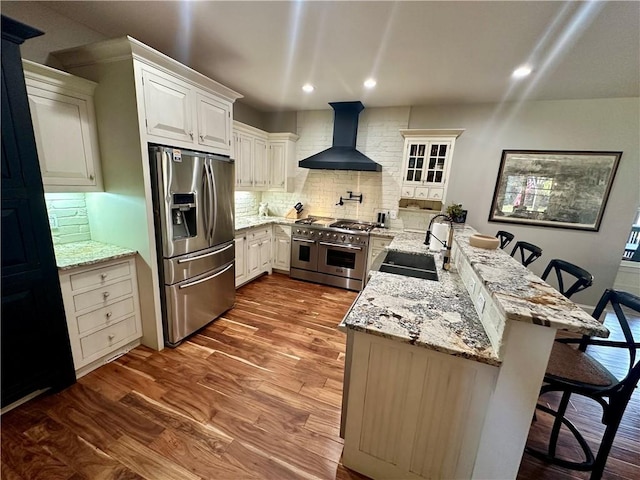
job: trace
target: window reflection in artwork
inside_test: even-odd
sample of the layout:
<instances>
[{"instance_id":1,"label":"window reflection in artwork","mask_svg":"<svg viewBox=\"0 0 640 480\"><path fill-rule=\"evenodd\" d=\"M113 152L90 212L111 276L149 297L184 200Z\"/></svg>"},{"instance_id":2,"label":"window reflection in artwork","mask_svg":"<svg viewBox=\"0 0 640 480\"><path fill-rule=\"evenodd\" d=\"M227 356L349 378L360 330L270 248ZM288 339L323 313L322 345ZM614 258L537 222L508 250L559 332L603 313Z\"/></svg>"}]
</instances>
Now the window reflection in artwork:
<instances>
[{"instance_id":1,"label":"window reflection in artwork","mask_svg":"<svg viewBox=\"0 0 640 480\"><path fill-rule=\"evenodd\" d=\"M489 220L508 223L522 223L556 227L598 230L606 202L620 157L622 152L575 152L553 151L522 151L504 150Z\"/></svg>"}]
</instances>

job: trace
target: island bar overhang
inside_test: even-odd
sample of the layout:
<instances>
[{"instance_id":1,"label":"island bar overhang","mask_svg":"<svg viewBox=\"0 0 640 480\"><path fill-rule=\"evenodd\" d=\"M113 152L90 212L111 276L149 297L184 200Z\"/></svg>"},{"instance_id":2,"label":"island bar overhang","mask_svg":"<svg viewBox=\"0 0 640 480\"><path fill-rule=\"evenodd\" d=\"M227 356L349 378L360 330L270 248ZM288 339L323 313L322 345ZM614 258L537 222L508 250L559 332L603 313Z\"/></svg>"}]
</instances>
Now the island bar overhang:
<instances>
[{"instance_id":1,"label":"island bar overhang","mask_svg":"<svg viewBox=\"0 0 640 480\"><path fill-rule=\"evenodd\" d=\"M453 255L455 269L440 276L447 285L424 284L423 299L428 303L430 291L471 303L474 315L460 316L459 321L481 322L487 337L477 350L461 344L466 338L452 335L444 347L436 339L447 321L456 329L451 312L421 311L423 325L433 333L408 336L407 331L390 322L385 325L372 320L380 315L380 304L388 305L386 315L391 319L400 317L407 325L411 323L410 303L418 304L417 285L410 279L380 272L372 273L371 280L343 321L348 336L345 372L345 419L343 464L373 478L516 478L551 348L558 329L607 337L607 329L501 250L488 251L469 246L468 238L475 230L465 227L456 230ZM401 234L387 248L425 255L428 251L417 234ZM410 302L402 309L402 300ZM409 294L403 299L402 288Z\"/></svg>"}]
</instances>

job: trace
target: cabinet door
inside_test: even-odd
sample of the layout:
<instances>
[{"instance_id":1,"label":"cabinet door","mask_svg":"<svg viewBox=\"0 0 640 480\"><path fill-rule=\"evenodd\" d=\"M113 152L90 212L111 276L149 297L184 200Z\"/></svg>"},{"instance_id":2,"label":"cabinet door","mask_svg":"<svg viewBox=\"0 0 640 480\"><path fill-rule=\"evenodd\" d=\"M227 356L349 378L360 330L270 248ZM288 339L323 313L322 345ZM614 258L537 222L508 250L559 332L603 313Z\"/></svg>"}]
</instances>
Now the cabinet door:
<instances>
[{"instance_id":1,"label":"cabinet door","mask_svg":"<svg viewBox=\"0 0 640 480\"><path fill-rule=\"evenodd\" d=\"M274 261L273 268L281 270L289 271L290 267L291 243L290 237L286 235L276 235L274 242Z\"/></svg>"},{"instance_id":2,"label":"cabinet door","mask_svg":"<svg viewBox=\"0 0 640 480\"><path fill-rule=\"evenodd\" d=\"M235 237L235 283L236 287L243 283L246 279L246 237L243 235L239 235Z\"/></svg>"},{"instance_id":3,"label":"cabinet door","mask_svg":"<svg viewBox=\"0 0 640 480\"><path fill-rule=\"evenodd\" d=\"M428 156L425 165L423 180L424 183L435 184L444 184L446 180L445 175L451 144L450 142L429 142L428 147Z\"/></svg>"},{"instance_id":4,"label":"cabinet door","mask_svg":"<svg viewBox=\"0 0 640 480\"><path fill-rule=\"evenodd\" d=\"M269 159L268 163L269 175L269 182L268 186L270 190L277 190L284 191L286 187L286 146L285 142L271 142L269 146Z\"/></svg>"},{"instance_id":5,"label":"cabinet door","mask_svg":"<svg viewBox=\"0 0 640 480\"><path fill-rule=\"evenodd\" d=\"M27 90L42 177L44 185L87 186L96 186L95 158L92 143L93 135L89 112L93 110L86 99L56 93L30 85Z\"/></svg>"},{"instance_id":6,"label":"cabinet door","mask_svg":"<svg viewBox=\"0 0 640 480\"><path fill-rule=\"evenodd\" d=\"M428 146L426 142L410 141L412 142L407 142L405 153L405 168L404 172L403 183L409 186L414 185L421 185L424 180L424 172L426 164L427 148Z\"/></svg>"},{"instance_id":7,"label":"cabinet door","mask_svg":"<svg viewBox=\"0 0 640 480\"><path fill-rule=\"evenodd\" d=\"M199 145L201 145L214 148L218 153L229 155L231 148L230 144L231 128L231 105L230 103L212 96L197 92L196 97L197 104L198 138Z\"/></svg>"},{"instance_id":8,"label":"cabinet door","mask_svg":"<svg viewBox=\"0 0 640 480\"><path fill-rule=\"evenodd\" d=\"M159 137L187 142L194 142L194 134L192 124L193 117L192 110L192 92L187 85L167 76L162 76L143 69L143 81L144 99L147 134Z\"/></svg>"},{"instance_id":9,"label":"cabinet door","mask_svg":"<svg viewBox=\"0 0 640 480\"><path fill-rule=\"evenodd\" d=\"M263 239L260 243L260 272L267 271L271 271L271 237Z\"/></svg>"},{"instance_id":10,"label":"cabinet door","mask_svg":"<svg viewBox=\"0 0 640 480\"><path fill-rule=\"evenodd\" d=\"M253 141L251 137L240 133L233 133L236 137L235 149L236 161L236 187L249 187L253 186L253 167Z\"/></svg>"},{"instance_id":11,"label":"cabinet door","mask_svg":"<svg viewBox=\"0 0 640 480\"><path fill-rule=\"evenodd\" d=\"M267 155L267 141L261 138L253 138L253 161L254 159L253 170L254 174L253 181L254 186L262 190L266 190L268 183L268 179L269 175L267 163L268 160Z\"/></svg>"},{"instance_id":12,"label":"cabinet door","mask_svg":"<svg viewBox=\"0 0 640 480\"><path fill-rule=\"evenodd\" d=\"M248 243L247 254L247 278L250 279L258 275L261 271L261 246L262 240L255 240Z\"/></svg>"},{"instance_id":13,"label":"cabinet door","mask_svg":"<svg viewBox=\"0 0 640 480\"><path fill-rule=\"evenodd\" d=\"M2 236L1 255L2 312L0 318L0 362L2 382L0 406L4 407L30 394L46 388L60 389L75 383L75 375L53 247L48 222L41 176L20 55L19 42L42 33L2 16L1 95L1 202L2 206L1 225Z\"/></svg>"}]
</instances>

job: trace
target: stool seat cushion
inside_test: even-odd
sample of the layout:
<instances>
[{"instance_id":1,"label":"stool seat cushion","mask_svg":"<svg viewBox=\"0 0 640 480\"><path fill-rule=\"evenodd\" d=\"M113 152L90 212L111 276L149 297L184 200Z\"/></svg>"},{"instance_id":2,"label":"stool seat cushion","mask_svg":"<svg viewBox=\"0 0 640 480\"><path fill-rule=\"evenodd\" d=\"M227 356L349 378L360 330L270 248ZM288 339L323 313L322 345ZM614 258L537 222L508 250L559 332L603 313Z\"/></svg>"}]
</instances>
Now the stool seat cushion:
<instances>
[{"instance_id":1,"label":"stool seat cushion","mask_svg":"<svg viewBox=\"0 0 640 480\"><path fill-rule=\"evenodd\" d=\"M570 345L558 342L554 343L547 368L546 375L575 382L588 384L599 387L608 387L618 383L618 379L614 376L597 361L587 354Z\"/></svg>"}]
</instances>

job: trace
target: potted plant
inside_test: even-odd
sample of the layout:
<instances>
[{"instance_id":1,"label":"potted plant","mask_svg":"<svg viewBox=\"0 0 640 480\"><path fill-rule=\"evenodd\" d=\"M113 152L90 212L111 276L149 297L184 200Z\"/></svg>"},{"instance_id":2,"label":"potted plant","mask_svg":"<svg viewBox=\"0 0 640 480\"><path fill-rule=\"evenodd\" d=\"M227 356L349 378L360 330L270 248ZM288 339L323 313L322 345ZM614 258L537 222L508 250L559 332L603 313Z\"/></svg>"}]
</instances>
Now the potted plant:
<instances>
[{"instance_id":1,"label":"potted plant","mask_svg":"<svg viewBox=\"0 0 640 480\"><path fill-rule=\"evenodd\" d=\"M458 223L466 223L467 210L462 209L462 204L458 204L452 203L451 205L447 206L446 210L446 214L451 218L453 222Z\"/></svg>"}]
</instances>

